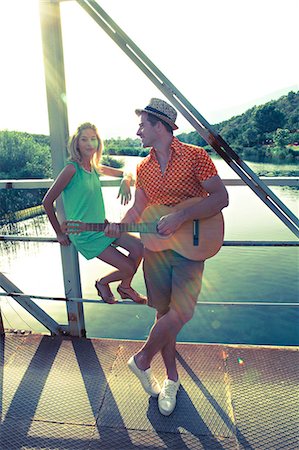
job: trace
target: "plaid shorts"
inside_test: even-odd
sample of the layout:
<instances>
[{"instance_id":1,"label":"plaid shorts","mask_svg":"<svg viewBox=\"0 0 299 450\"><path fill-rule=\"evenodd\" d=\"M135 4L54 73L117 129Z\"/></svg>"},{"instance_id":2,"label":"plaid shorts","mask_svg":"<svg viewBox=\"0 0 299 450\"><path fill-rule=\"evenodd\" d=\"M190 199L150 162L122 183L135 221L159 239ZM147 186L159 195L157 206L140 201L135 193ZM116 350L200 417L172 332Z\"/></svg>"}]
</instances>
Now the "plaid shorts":
<instances>
[{"instance_id":1,"label":"plaid shorts","mask_svg":"<svg viewBox=\"0 0 299 450\"><path fill-rule=\"evenodd\" d=\"M191 318L201 289L204 265L204 261L196 261L190 260L171 250L167 250L155 253L145 248L143 267L148 300L148 305L155 308L160 315L167 313L170 306L180 314Z\"/></svg>"}]
</instances>

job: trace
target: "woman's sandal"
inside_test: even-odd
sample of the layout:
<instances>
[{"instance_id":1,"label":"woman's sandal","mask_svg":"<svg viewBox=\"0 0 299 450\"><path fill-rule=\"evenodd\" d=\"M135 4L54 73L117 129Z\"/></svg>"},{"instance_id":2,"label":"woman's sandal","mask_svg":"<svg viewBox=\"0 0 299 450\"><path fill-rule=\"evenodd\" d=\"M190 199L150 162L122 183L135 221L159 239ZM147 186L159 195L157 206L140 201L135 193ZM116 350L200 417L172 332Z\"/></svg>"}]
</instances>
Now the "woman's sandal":
<instances>
[{"instance_id":1,"label":"woman's sandal","mask_svg":"<svg viewBox=\"0 0 299 450\"><path fill-rule=\"evenodd\" d=\"M95 283L95 287L97 291L98 295L105 303L112 304L117 303L117 301L113 295L110 289L108 284L102 284L97 280Z\"/></svg>"},{"instance_id":2,"label":"woman's sandal","mask_svg":"<svg viewBox=\"0 0 299 450\"><path fill-rule=\"evenodd\" d=\"M122 299L129 299L133 300L133 302L140 304L146 304L147 302L147 298L144 296L135 291L132 287L124 288L118 285L117 290L120 295Z\"/></svg>"}]
</instances>

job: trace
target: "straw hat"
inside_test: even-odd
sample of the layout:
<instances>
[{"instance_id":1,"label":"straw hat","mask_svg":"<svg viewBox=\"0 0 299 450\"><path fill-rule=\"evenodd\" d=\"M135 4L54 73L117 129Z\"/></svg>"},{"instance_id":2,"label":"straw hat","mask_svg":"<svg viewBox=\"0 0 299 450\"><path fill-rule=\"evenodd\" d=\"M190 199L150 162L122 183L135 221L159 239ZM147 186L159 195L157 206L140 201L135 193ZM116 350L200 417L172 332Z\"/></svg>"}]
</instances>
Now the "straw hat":
<instances>
[{"instance_id":1,"label":"straw hat","mask_svg":"<svg viewBox=\"0 0 299 450\"><path fill-rule=\"evenodd\" d=\"M139 117L143 111L151 114L157 117L170 125L174 131L179 127L174 123L177 117L177 113L175 109L171 105L164 101L160 99L156 98L152 98L148 106L143 109L136 109L135 112Z\"/></svg>"}]
</instances>

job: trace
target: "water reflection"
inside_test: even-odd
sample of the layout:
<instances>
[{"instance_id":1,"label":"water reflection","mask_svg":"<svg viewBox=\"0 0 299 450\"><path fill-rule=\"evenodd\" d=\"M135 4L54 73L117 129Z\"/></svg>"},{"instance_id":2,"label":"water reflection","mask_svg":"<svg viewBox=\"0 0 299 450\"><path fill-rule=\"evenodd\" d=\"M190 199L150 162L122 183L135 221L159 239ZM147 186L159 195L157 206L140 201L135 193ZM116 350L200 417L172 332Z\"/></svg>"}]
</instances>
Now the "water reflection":
<instances>
[{"instance_id":1,"label":"water reflection","mask_svg":"<svg viewBox=\"0 0 299 450\"><path fill-rule=\"evenodd\" d=\"M25 236L48 236L53 235L52 231L49 227L48 219L44 216L37 216L37 217L14 223L9 223L0 227L0 233L5 234ZM8 258L8 262L10 262L17 258L19 258L29 253L38 253L42 248L40 243L24 241L25 242L15 241L2 241L0 247L0 257Z\"/></svg>"},{"instance_id":2,"label":"water reflection","mask_svg":"<svg viewBox=\"0 0 299 450\"><path fill-rule=\"evenodd\" d=\"M244 301L297 302L299 290L298 277L298 248L271 248L223 247L215 257L207 261L202 291L200 301ZM217 306L213 307L201 305L197 307L194 319L185 327L179 338L184 341L243 343L255 343L299 345L298 309L276 307L239 307ZM63 280L59 247L57 243L0 242L0 259L1 271L24 292L33 295L64 296ZM295 237L257 197L247 186L242 187L229 187L230 205L224 212L226 228L224 240L295 240ZM89 337L105 337L129 339L145 339L150 329L155 312L144 306L108 305L98 305L86 304L84 308L87 332ZM9 297L0 297L0 303L4 317L5 326L23 329L31 328L39 333L47 331ZM21 222L4 226L0 233L42 236L55 236L45 215ZM97 260L88 261L79 256L83 294L84 298L97 299L93 281L109 267ZM116 199L118 188L103 188L108 220L120 221L128 207L121 206ZM284 187L276 187L272 190L294 213L298 214L298 199L296 190ZM36 302L60 323L67 323L65 304L41 300ZM232 171L223 161L215 159L219 172L223 178L232 178ZM134 288L145 294L145 288L142 271L140 268L133 282ZM131 158L127 169L132 171L137 158ZM116 286L112 286L113 293L117 295Z\"/></svg>"}]
</instances>

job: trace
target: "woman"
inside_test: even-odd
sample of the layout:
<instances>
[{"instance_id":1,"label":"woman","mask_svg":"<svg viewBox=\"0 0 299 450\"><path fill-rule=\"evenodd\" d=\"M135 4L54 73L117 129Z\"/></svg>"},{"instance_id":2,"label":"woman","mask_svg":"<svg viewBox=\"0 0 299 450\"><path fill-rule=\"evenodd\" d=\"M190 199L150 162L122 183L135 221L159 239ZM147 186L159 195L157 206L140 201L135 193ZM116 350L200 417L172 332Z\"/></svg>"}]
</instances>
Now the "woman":
<instances>
[{"instance_id":1,"label":"woman","mask_svg":"<svg viewBox=\"0 0 299 450\"><path fill-rule=\"evenodd\" d=\"M99 175L100 174L111 176L123 176L123 171L100 165L103 144L96 127L90 123L82 123L70 139L68 150L70 157L68 162L44 197L43 205L57 236L58 242L62 245L70 245L70 241L87 260L96 257L117 269L97 280L95 284L98 295L107 303L111 304L117 302L109 286L110 282L121 281L117 289L121 297L131 299L137 303L146 303L146 298L135 291L131 286L132 279L143 257L143 245L139 239L124 232L119 238L112 238L107 236L102 232L83 232L77 235L73 234L69 236L63 232L55 212L54 201L62 194L66 220L77 220L88 223L105 221L105 210ZM125 205L131 197L130 188L131 176L127 176L122 180L118 196ZM127 256L115 247L120 246L129 252Z\"/></svg>"}]
</instances>

